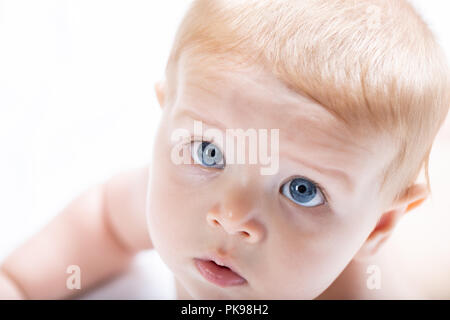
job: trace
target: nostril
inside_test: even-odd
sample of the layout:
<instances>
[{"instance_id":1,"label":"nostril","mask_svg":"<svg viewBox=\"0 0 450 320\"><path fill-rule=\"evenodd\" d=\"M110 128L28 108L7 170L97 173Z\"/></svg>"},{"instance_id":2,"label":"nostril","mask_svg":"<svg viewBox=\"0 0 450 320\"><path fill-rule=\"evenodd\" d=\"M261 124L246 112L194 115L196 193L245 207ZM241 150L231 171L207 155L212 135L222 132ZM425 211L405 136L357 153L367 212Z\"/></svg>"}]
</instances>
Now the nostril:
<instances>
[{"instance_id":1,"label":"nostril","mask_svg":"<svg viewBox=\"0 0 450 320\"><path fill-rule=\"evenodd\" d=\"M249 237L251 235L249 233L245 231L241 231L241 232L245 237Z\"/></svg>"},{"instance_id":2,"label":"nostril","mask_svg":"<svg viewBox=\"0 0 450 320\"><path fill-rule=\"evenodd\" d=\"M212 217L208 217L208 219L207 219L210 225L214 227L221 227L222 225L218 220L218 219ZM237 231L232 232L233 233L237 233L242 235L243 237L248 238L250 237L250 233L246 231L242 230ZM231 230L230 229L230 234L231 232Z\"/></svg>"},{"instance_id":3,"label":"nostril","mask_svg":"<svg viewBox=\"0 0 450 320\"><path fill-rule=\"evenodd\" d=\"M220 226L220 223L215 219L213 219L212 222L214 226Z\"/></svg>"}]
</instances>

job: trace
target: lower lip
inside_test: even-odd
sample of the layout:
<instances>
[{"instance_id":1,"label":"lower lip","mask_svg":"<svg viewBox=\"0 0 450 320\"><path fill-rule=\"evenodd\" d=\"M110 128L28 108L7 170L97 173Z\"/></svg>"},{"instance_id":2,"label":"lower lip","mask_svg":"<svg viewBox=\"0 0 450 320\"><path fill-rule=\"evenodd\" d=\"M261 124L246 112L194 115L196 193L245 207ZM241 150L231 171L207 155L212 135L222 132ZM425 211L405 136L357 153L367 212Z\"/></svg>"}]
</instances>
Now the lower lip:
<instances>
[{"instance_id":1,"label":"lower lip","mask_svg":"<svg viewBox=\"0 0 450 320\"><path fill-rule=\"evenodd\" d=\"M195 264L198 270L202 275L205 279L213 283L222 287L226 287L239 285L243 285L246 281L246 280L228 268L217 265L214 261L208 260L195 259Z\"/></svg>"}]
</instances>

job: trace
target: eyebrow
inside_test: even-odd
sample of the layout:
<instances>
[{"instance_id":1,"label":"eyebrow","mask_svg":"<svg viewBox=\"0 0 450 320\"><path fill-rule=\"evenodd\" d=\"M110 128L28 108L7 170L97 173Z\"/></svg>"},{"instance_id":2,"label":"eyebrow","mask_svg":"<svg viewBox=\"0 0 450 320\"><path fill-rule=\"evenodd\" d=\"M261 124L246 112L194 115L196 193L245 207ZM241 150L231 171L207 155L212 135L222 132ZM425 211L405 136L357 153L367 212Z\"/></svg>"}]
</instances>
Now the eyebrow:
<instances>
[{"instance_id":1,"label":"eyebrow","mask_svg":"<svg viewBox=\"0 0 450 320\"><path fill-rule=\"evenodd\" d=\"M191 109L183 108L183 109L179 111L176 115L176 117L187 116L196 120L200 121L210 126L218 128L224 131L225 132L226 131L226 127L220 122L216 121L210 117L207 121L205 118L207 117L204 115L202 115L196 111L195 111Z\"/></svg>"}]
</instances>

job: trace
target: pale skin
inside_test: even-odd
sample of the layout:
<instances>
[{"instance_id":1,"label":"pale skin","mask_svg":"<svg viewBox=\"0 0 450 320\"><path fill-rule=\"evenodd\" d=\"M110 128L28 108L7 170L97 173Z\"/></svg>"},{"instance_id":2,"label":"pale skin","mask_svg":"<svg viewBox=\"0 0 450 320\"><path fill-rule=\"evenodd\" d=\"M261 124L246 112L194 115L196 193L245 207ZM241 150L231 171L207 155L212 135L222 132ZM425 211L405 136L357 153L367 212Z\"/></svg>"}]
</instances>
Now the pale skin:
<instances>
[{"instance_id":1,"label":"pale skin","mask_svg":"<svg viewBox=\"0 0 450 320\"><path fill-rule=\"evenodd\" d=\"M83 275L83 287L79 294L114 275L124 272L135 254L143 250L155 249L176 277L177 297L183 299L334 299L421 298L414 288L392 273L386 251L381 249L403 215L428 195L423 184L411 185L409 194L383 210L374 188L377 184L379 171L391 154L375 152L380 145L389 146L389 141L374 141L369 145L346 132L334 118L314 102L290 91L270 74L262 72L232 72L221 75L208 83L209 90L200 89L197 82L202 76L194 77L181 67L178 76L178 98L174 104L167 105L165 81L156 84L155 89L163 114L155 141L154 154L151 166L118 175L103 184L92 188L71 202L51 223L21 246L2 262L0 276L0 298L21 299L57 299L73 297L73 291L66 289L67 265L79 265ZM177 128L191 129L194 119L217 128L280 128L280 170L272 176L261 176L258 166L247 164L231 165L223 169L202 168L199 164L177 165L170 160L171 132ZM202 278L195 269L192 259L210 251L229 254L248 284L240 287L220 288ZM281 194L279 188L282 183L299 174L319 183L327 189L327 203L314 207L302 207ZM378 265L383 273L383 287L379 290L369 290L366 285L367 265ZM315 170L306 164L312 164L322 169Z\"/></svg>"}]
</instances>

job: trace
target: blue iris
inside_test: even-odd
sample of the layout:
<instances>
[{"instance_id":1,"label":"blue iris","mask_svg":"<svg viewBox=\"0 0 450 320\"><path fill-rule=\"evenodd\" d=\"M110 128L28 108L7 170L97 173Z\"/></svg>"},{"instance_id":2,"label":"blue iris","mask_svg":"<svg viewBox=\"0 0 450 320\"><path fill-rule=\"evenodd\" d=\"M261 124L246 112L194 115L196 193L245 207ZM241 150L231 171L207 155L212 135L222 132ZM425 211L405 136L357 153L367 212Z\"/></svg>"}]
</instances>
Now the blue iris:
<instances>
[{"instance_id":1,"label":"blue iris","mask_svg":"<svg viewBox=\"0 0 450 320\"><path fill-rule=\"evenodd\" d=\"M289 190L290 194L294 200L301 204L310 202L313 198L314 199L317 193L317 189L315 185L311 182L305 179L301 178L293 179L289 185Z\"/></svg>"},{"instance_id":2,"label":"blue iris","mask_svg":"<svg viewBox=\"0 0 450 320\"><path fill-rule=\"evenodd\" d=\"M218 147L213 144L212 143L203 141L199 146L197 150L197 155L200 160L202 164L208 167L214 167L221 166L223 161L223 157L222 153Z\"/></svg>"}]
</instances>

